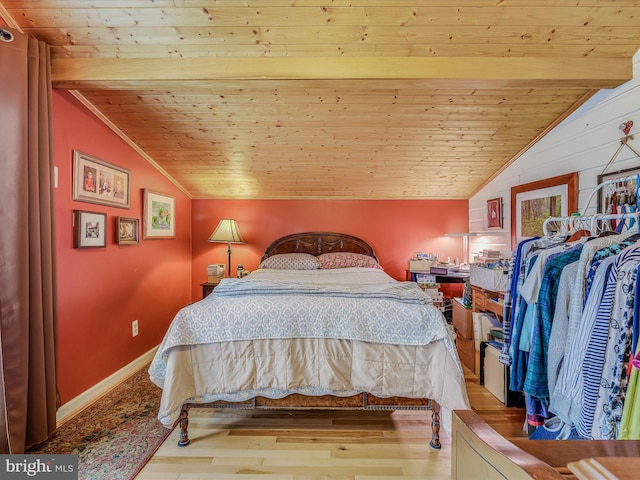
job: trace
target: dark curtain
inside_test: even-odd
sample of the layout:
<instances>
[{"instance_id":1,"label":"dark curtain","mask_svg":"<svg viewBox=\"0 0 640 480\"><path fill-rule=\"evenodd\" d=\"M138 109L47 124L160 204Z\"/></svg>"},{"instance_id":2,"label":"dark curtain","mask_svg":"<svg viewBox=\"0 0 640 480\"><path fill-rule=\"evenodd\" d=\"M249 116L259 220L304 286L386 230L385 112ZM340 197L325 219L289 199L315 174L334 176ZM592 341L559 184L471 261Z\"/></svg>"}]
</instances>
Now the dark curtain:
<instances>
[{"instance_id":1,"label":"dark curtain","mask_svg":"<svg viewBox=\"0 0 640 480\"><path fill-rule=\"evenodd\" d=\"M0 193L0 314L0 453L22 454L28 446L45 441L55 429L57 408L56 335L55 249L53 191L53 165L50 61L49 46L9 28L0 27Z\"/></svg>"}]
</instances>

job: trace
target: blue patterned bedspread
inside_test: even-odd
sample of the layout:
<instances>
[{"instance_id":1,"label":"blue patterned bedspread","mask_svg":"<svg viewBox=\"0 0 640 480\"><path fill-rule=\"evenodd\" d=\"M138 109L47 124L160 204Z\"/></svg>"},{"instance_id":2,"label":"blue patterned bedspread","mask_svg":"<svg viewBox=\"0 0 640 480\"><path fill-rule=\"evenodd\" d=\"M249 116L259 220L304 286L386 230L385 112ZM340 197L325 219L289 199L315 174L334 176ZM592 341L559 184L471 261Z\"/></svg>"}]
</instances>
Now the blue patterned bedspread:
<instances>
[{"instance_id":1,"label":"blue patterned bedspread","mask_svg":"<svg viewBox=\"0 0 640 480\"><path fill-rule=\"evenodd\" d=\"M258 271L243 279L226 279L205 299L185 307L176 314L151 365L150 374L163 379L169 349L180 346L240 340L300 338L324 338L343 339L385 344L424 345L446 337L448 333L442 313L429 302L426 296L414 282L397 282L381 270L360 268L337 271L271 272L267 275Z\"/></svg>"}]
</instances>

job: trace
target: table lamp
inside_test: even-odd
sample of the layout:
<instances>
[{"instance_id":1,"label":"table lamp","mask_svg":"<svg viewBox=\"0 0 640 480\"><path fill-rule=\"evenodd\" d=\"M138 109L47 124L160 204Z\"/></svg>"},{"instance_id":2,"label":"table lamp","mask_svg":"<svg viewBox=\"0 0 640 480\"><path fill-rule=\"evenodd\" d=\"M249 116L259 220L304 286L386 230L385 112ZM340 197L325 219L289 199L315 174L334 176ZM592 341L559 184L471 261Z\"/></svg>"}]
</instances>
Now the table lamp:
<instances>
[{"instance_id":1,"label":"table lamp","mask_svg":"<svg viewBox=\"0 0 640 480\"><path fill-rule=\"evenodd\" d=\"M236 220L227 218L222 218L214 231L207 240L209 242L228 243L228 277L231 278L231 255L232 251L231 246L232 243L241 244L246 244L239 230Z\"/></svg>"},{"instance_id":2,"label":"table lamp","mask_svg":"<svg viewBox=\"0 0 640 480\"><path fill-rule=\"evenodd\" d=\"M469 262L469 237L480 235L477 233L464 232L460 233L445 233L444 236L447 237L463 237L463 262L461 263L468 264Z\"/></svg>"}]
</instances>

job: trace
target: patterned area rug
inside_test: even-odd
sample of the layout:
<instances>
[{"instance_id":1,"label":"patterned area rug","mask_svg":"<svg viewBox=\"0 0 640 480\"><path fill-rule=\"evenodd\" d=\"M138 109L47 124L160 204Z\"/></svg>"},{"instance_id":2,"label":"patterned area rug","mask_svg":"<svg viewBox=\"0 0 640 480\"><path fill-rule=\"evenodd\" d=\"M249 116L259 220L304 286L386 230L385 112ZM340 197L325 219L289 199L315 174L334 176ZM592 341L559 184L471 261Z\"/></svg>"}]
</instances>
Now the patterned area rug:
<instances>
[{"instance_id":1,"label":"patterned area rug","mask_svg":"<svg viewBox=\"0 0 640 480\"><path fill-rule=\"evenodd\" d=\"M163 427L157 418L162 390L150 382L146 367L123 382L86 409L62 425L51 440L26 452L36 454L77 454L79 458L79 480L129 480L134 478L172 431Z\"/></svg>"}]
</instances>

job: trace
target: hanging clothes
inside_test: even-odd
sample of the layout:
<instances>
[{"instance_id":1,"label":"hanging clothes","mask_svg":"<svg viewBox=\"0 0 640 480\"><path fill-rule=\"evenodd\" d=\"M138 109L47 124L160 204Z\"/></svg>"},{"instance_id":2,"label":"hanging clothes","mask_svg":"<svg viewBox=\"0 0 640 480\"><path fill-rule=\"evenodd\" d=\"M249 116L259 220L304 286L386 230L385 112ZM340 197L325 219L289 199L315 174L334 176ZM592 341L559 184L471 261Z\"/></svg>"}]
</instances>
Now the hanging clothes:
<instances>
[{"instance_id":1,"label":"hanging clothes","mask_svg":"<svg viewBox=\"0 0 640 480\"><path fill-rule=\"evenodd\" d=\"M633 439L640 439L640 393L638 390L640 387L640 374L639 370L640 364L640 348L636 347L635 351L635 356L638 360L638 365L633 364L630 376L620 424L619 428L618 439L624 440Z\"/></svg>"},{"instance_id":2,"label":"hanging clothes","mask_svg":"<svg viewBox=\"0 0 640 480\"><path fill-rule=\"evenodd\" d=\"M499 361L510 367L509 390L524 392L529 425L543 425L544 435L559 439L612 439L619 438L640 439L640 402L638 398L640 355L640 234L637 213L640 209L640 175L622 180L636 180L636 191L613 190L613 201L606 201L611 213L626 212L621 216L604 216L600 214L584 217L550 217L543 225L545 236L520 242L512 255L504 308L504 341ZM563 225L567 220L573 237L547 236L547 225L553 223ZM599 226L612 226L618 232L608 231L596 236ZM576 234L573 227L590 229ZM592 193L588 200L605 184L601 184Z\"/></svg>"},{"instance_id":3,"label":"hanging clothes","mask_svg":"<svg viewBox=\"0 0 640 480\"><path fill-rule=\"evenodd\" d=\"M610 323L605 362L601 378L598 399L596 403L596 413L593 420L594 428L591 435L595 439L616 439L622 415L622 409L627 387L629 362L631 358L631 345L636 277L638 268L640 264L640 246L629 247L630 254L621 267L616 280L616 297Z\"/></svg>"},{"instance_id":4,"label":"hanging clothes","mask_svg":"<svg viewBox=\"0 0 640 480\"><path fill-rule=\"evenodd\" d=\"M565 263L568 258L561 255L573 249L579 242L569 244L564 242L567 237L563 236L545 240L541 239L532 243L528 253L523 260L524 266L524 273L517 291L517 301L511 333L509 352L511 361L510 389L514 391L521 391L525 393L525 402L528 418L528 423L533 426L540 426L548 416L548 392L542 395L537 389L539 385L535 379L540 371L544 371L543 382L546 386L546 359L540 350L536 351L534 344L535 328L540 325L537 301L541 289L550 287L549 279L544 277L545 267L550 260L559 258L559 264ZM543 342L545 352L550 328L547 332L542 332L538 338ZM536 372L529 375L529 382L526 387L527 373L530 369ZM573 254L575 261L579 255L579 251ZM545 325L552 324L549 318ZM554 294L557 289L554 283L553 288ZM549 296L549 290L545 294Z\"/></svg>"},{"instance_id":5,"label":"hanging clothes","mask_svg":"<svg viewBox=\"0 0 640 480\"><path fill-rule=\"evenodd\" d=\"M548 351L551 331L562 270L568 265L578 261L583 247L582 242L569 247L566 251L550 256L545 263L541 284L536 302L537 306L535 311L528 370L525 377L524 392L528 394L533 398L548 405L549 401L549 391L547 367L548 363Z\"/></svg>"},{"instance_id":6,"label":"hanging clothes","mask_svg":"<svg viewBox=\"0 0 640 480\"><path fill-rule=\"evenodd\" d=\"M534 238L525 240L519 243L513 253L510 259L508 272L507 285L504 296L503 319L503 343L499 358L500 363L510 367L511 363L511 358L509 353L509 349L511 341L511 330L513 322L513 316L515 312L514 305L514 296L518 290L519 279L521 278L521 272L523 268L522 258L531 246L531 242L540 238L539 236Z\"/></svg>"},{"instance_id":7,"label":"hanging clothes","mask_svg":"<svg viewBox=\"0 0 640 480\"><path fill-rule=\"evenodd\" d=\"M626 304L629 285L628 271L635 271L640 260L640 248L632 246L624 250L616 257L610 272L602 299L591 334L584 359L582 369L584 373L583 405L577 425L577 431L584 439L601 438L602 433L599 429L593 430L595 414L600 418L600 412L595 411L599 402L601 406L604 399L599 400L599 394L606 396L607 402L609 397L608 391L611 387L612 375L608 374L604 378L605 370L610 370L611 364L617 361L613 350L609 351L611 358L607 359L607 350L608 338L612 337L612 346L618 342L621 324L621 319L628 314L628 308L633 306ZM606 392L600 392L601 385Z\"/></svg>"},{"instance_id":8,"label":"hanging clothes","mask_svg":"<svg viewBox=\"0 0 640 480\"><path fill-rule=\"evenodd\" d=\"M604 242L600 239L591 240L586 244L581 257L585 256L584 265L588 265L588 271L585 281L585 304L582 314L573 325L570 317L568 323L564 354L560 365L553 395L554 400L550 406L550 411L559 416L566 422L577 424L582 407L582 393L584 386L582 372L582 365L597 312L600 306L608 273L615 256L625 248L633 244L640 236L636 234L611 236ZM592 251L600 245L604 245L599 250ZM591 297L591 290L595 290L595 295ZM584 268L579 264L577 268Z\"/></svg>"},{"instance_id":9,"label":"hanging clothes","mask_svg":"<svg viewBox=\"0 0 640 480\"><path fill-rule=\"evenodd\" d=\"M582 392L584 387L583 382L582 367L584 358L587 353L587 347L599 307L601 305L607 278L616 257L612 256L601 261L600 267L594 276L591 293L585 306L582 322L578 326L572 342L567 342L561 362L555 387L550 406L550 411L561 418L564 422L574 425L579 421L579 416L582 409Z\"/></svg>"},{"instance_id":10,"label":"hanging clothes","mask_svg":"<svg viewBox=\"0 0 640 480\"><path fill-rule=\"evenodd\" d=\"M558 291L550 336L548 351L548 361L547 370L549 394L549 402L550 408L556 401L554 395L557 382L564 355L567 338L568 326L568 313L571 288L576 275L578 265L576 261L565 267L562 271L559 282Z\"/></svg>"},{"instance_id":11,"label":"hanging clothes","mask_svg":"<svg viewBox=\"0 0 640 480\"><path fill-rule=\"evenodd\" d=\"M582 237L579 241L563 243L556 238L544 237L520 243L512 256L505 302L504 318L507 322L500 361L511 365L509 389L524 392L528 424L535 426L542 425L556 414L560 427L558 438L616 438L620 432L630 376L631 353L640 320L635 312L640 311L640 301L636 302L636 280L640 265L640 247L635 243L640 237L639 233L627 232L600 237Z\"/></svg>"},{"instance_id":12,"label":"hanging clothes","mask_svg":"<svg viewBox=\"0 0 640 480\"><path fill-rule=\"evenodd\" d=\"M619 243L632 234L628 233L624 235L613 235L595 238L587 242L584 247L579 262L577 276L571 294L569 314L569 328L567 341L569 345L573 340L574 335L581 318L585 301L586 276L589 269L591 261L596 252L605 247Z\"/></svg>"}]
</instances>

